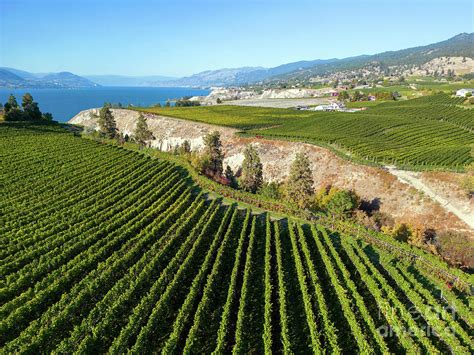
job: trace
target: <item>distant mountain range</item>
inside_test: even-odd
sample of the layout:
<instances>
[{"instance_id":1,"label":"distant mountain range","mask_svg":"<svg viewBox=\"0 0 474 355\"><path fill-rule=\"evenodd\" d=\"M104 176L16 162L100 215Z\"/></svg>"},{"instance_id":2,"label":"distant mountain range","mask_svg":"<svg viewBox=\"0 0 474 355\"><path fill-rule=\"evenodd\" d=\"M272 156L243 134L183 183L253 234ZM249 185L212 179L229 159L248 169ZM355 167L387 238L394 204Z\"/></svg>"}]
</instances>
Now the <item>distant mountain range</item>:
<instances>
[{"instance_id":1,"label":"distant mountain range","mask_svg":"<svg viewBox=\"0 0 474 355\"><path fill-rule=\"evenodd\" d=\"M178 78L166 76L134 76L112 75L85 75L84 77L89 80L100 85L105 86L139 87L143 87L156 86L160 83L163 82L176 80Z\"/></svg>"},{"instance_id":2,"label":"distant mountain range","mask_svg":"<svg viewBox=\"0 0 474 355\"><path fill-rule=\"evenodd\" d=\"M32 73L12 68L1 67L0 70L0 87L9 88L80 88L95 87L101 86L83 77L82 77L69 72L49 73Z\"/></svg>"},{"instance_id":3,"label":"distant mountain range","mask_svg":"<svg viewBox=\"0 0 474 355\"><path fill-rule=\"evenodd\" d=\"M277 81L300 80L306 80L313 76L339 71L360 69L375 62L385 66L410 65L420 65L426 63L435 58L442 57L465 57L474 58L474 33L462 33L447 40L429 45L394 51L390 51L372 55L364 55L339 59L316 60L310 61L301 61L282 65L272 68L250 67L231 69L224 69L199 73L191 76L164 83L168 86L226 86L252 84L261 82L268 83Z\"/></svg>"},{"instance_id":4,"label":"distant mountain range","mask_svg":"<svg viewBox=\"0 0 474 355\"><path fill-rule=\"evenodd\" d=\"M199 87L222 86L233 86L258 83L283 82L291 80L307 80L312 77L342 71L361 69L369 65L390 66L408 66L421 65L439 57L465 57L474 58L474 33L462 33L447 40L428 45L370 55L364 55L339 59L330 59L294 62L271 68L255 67L229 68L201 72L188 77L176 78L161 76L143 76L101 75L90 75L82 77L68 72L40 74L27 72L11 68L0 68L0 87L67 88L75 88L101 86L145 86L168 87Z\"/></svg>"}]
</instances>

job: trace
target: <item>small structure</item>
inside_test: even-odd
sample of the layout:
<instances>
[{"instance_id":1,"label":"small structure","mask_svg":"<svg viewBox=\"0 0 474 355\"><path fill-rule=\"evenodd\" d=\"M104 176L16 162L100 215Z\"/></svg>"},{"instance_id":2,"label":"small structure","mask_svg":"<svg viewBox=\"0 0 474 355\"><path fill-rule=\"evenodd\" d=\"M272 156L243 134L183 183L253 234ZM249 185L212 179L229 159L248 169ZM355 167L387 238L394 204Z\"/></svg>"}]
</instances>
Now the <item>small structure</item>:
<instances>
[{"instance_id":1,"label":"small structure","mask_svg":"<svg viewBox=\"0 0 474 355\"><path fill-rule=\"evenodd\" d=\"M325 105L320 105L316 106L313 110L318 111L343 111L345 108L344 104L339 102L335 102Z\"/></svg>"},{"instance_id":2,"label":"small structure","mask_svg":"<svg viewBox=\"0 0 474 355\"><path fill-rule=\"evenodd\" d=\"M466 97L467 94L470 93L474 96L474 89L472 88L464 88L456 91L456 96L459 97Z\"/></svg>"}]
</instances>

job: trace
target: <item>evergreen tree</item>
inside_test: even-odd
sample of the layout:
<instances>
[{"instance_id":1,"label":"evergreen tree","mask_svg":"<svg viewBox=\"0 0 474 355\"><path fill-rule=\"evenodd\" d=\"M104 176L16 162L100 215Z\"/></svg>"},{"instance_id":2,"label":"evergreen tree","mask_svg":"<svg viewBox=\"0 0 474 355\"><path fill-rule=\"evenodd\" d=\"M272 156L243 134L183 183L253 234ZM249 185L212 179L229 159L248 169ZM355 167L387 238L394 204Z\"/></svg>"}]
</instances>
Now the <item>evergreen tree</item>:
<instances>
[{"instance_id":1,"label":"evergreen tree","mask_svg":"<svg viewBox=\"0 0 474 355\"><path fill-rule=\"evenodd\" d=\"M99 113L98 123L99 125L100 133L106 137L112 139L118 137L118 130L116 124L116 122L110 109L110 105L104 104Z\"/></svg>"},{"instance_id":2,"label":"evergreen tree","mask_svg":"<svg viewBox=\"0 0 474 355\"><path fill-rule=\"evenodd\" d=\"M38 120L42 119L42 114L38 106L38 102L34 102L32 95L28 93L25 93L22 99L22 104L23 110L25 114L25 117L30 120Z\"/></svg>"},{"instance_id":3,"label":"evergreen tree","mask_svg":"<svg viewBox=\"0 0 474 355\"><path fill-rule=\"evenodd\" d=\"M191 151L191 145L189 140L184 140L181 145L179 149L179 153L183 155L185 154L189 154Z\"/></svg>"},{"instance_id":4,"label":"evergreen tree","mask_svg":"<svg viewBox=\"0 0 474 355\"><path fill-rule=\"evenodd\" d=\"M310 203L312 195L314 194L313 187L314 182L312 176L309 159L305 153L297 153L295 159L291 165L289 178L287 184L287 194L290 201L302 208L307 208Z\"/></svg>"},{"instance_id":5,"label":"evergreen tree","mask_svg":"<svg viewBox=\"0 0 474 355\"><path fill-rule=\"evenodd\" d=\"M42 115L42 119L48 121L52 121L53 119L53 115L51 113L47 112Z\"/></svg>"},{"instance_id":6,"label":"evergreen tree","mask_svg":"<svg viewBox=\"0 0 474 355\"><path fill-rule=\"evenodd\" d=\"M5 113L7 113L12 109L17 108L19 107L16 99L14 95L10 94L10 95L7 102L5 103L4 108Z\"/></svg>"},{"instance_id":7,"label":"evergreen tree","mask_svg":"<svg viewBox=\"0 0 474 355\"><path fill-rule=\"evenodd\" d=\"M145 117L140 113L137 121L136 128L134 133L134 137L138 144L142 147L144 147L147 141L154 139L154 137L152 133L149 129Z\"/></svg>"},{"instance_id":8,"label":"evergreen tree","mask_svg":"<svg viewBox=\"0 0 474 355\"><path fill-rule=\"evenodd\" d=\"M226 168L224 174L226 179L229 181L229 186L234 187L232 188L237 188L238 186L234 173L232 169L228 164Z\"/></svg>"},{"instance_id":9,"label":"evergreen tree","mask_svg":"<svg viewBox=\"0 0 474 355\"><path fill-rule=\"evenodd\" d=\"M224 156L222 152L222 144L220 138L220 131L214 131L214 132L207 134L204 138L205 151L208 156L210 161L209 164L209 168L212 174L219 176L222 175L223 169L223 162Z\"/></svg>"},{"instance_id":10,"label":"evergreen tree","mask_svg":"<svg viewBox=\"0 0 474 355\"><path fill-rule=\"evenodd\" d=\"M262 186L263 182L263 166L257 151L250 143L244 150L244 159L242 167L242 172L241 185L244 190L254 193Z\"/></svg>"}]
</instances>

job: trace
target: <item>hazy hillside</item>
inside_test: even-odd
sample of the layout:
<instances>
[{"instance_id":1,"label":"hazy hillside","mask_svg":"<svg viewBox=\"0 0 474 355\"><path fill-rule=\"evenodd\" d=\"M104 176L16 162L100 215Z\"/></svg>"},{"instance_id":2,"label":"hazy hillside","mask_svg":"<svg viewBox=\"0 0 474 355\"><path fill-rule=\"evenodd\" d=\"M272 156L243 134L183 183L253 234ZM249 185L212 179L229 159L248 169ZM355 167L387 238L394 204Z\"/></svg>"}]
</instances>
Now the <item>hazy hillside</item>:
<instances>
[{"instance_id":1,"label":"hazy hillside","mask_svg":"<svg viewBox=\"0 0 474 355\"><path fill-rule=\"evenodd\" d=\"M12 68L0 68L0 87L9 88L79 88L94 87L101 86L85 78L69 72L49 73L40 74L38 73L32 73Z\"/></svg>"},{"instance_id":2,"label":"hazy hillside","mask_svg":"<svg viewBox=\"0 0 474 355\"><path fill-rule=\"evenodd\" d=\"M244 67L240 68L227 68L216 70L210 70L198 73L188 77L184 77L179 79L162 83L165 86L225 86L234 85L242 82L241 77L243 76L250 75L255 72L265 71L267 69L260 67Z\"/></svg>"},{"instance_id":3,"label":"hazy hillside","mask_svg":"<svg viewBox=\"0 0 474 355\"><path fill-rule=\"evenodd\" d=\"M139 87L154 86L161 86L158 84L168 81L174 80L178 79L174 77L154 75L156 76L135 76L113 75L86 75L84 77L100 85L105 86Z\"/></svg>"},{"instance_id":4,"label":"hazy hillside","mask_svg":"<svg viewBox=\"0 0 474 355\"><path fill-rule=\"evenodd\" d=\"M432 44L395 51L389 51L373 55L364 55L355 57L351 57L327 63L318 64L307 69L297 70L280 75L273 76L270 80L306 79L314 75L361 68L367 65L376 63L383 66L414 65L421 65L439 57L465 57L474 58L474 33L462 33L447 40Z\"/></svg>"}]
</instances>

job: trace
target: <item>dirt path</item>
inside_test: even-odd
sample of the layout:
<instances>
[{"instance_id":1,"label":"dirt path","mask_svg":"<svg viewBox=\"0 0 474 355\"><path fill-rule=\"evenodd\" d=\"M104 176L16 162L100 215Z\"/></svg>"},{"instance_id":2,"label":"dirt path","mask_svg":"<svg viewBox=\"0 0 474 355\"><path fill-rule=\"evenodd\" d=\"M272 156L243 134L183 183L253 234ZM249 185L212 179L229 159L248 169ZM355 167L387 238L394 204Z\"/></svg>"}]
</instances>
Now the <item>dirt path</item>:
<instances>
[{"instance_id":1,"label":"dirt path","mask_svg":"<svg viewBox=\"0 0 474 355\"><path fill-rule=\"evenodd\" d=\"M400 170L396 169L394 166L386 166L389 172L398 178L402 182L406 183L418 190L422 192L429 197L440 204L445 210L454 214L468 225L469 225L471 229L474 229L474 216L461 210L461 209L455 206L449 201L436 193L419 178L420 173L408 171Z\"/></svg>"}]
</instances>

